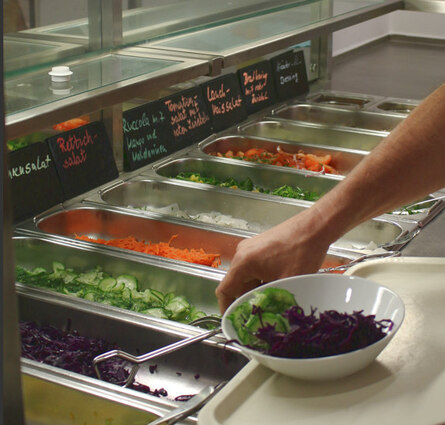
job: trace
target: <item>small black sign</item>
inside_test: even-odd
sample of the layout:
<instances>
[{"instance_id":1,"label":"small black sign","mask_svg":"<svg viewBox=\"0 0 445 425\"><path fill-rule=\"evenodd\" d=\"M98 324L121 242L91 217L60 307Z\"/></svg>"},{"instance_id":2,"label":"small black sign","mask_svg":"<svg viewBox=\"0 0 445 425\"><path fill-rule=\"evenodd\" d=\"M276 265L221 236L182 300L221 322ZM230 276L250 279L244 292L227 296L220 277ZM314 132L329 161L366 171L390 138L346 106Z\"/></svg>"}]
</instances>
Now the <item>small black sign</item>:
<instances>
[{"instance_id":1,"label":"small black sign","mask_svg":"<svg viewBox=\"0 0 445 425\"><path fill-rule=\"evenodd\" d=\"M217 132L236 124L247 118L247 112L244 103L238 78L235 74L228 74L202 84L202 88L207 107L211 117L214 131Z\"/></svg>"},{"instance_id":2,"label":"small black sign","mask_svg":"<svg viewBox=\"0 0 445 425\"><path fill-rule=\"evenodd\" d=\"M211 121L202 93L201 87L194 87L163 99L165 105L168 111L168 120L175 139L177 143L178 149L200 141L209 136L212 132Z\"/></svg>"},{"instance_id":3,"label":"small black sign","mask_svg":"<svg viewBox=\"0 0 445 425\"><path fill-rule=\"evenodd\" d=\"M14 151L8 153L8 173L11 190L10 189L12 203L14 223L24 220L44 211L63 201L62 189L57 174L53 158L46 143L42 142L38 142L18 150Z\"/></svg>"},{"instance_id":4,"label":"small black sign","mask_svg":"<svg viewBox=\"0 0 445 425\"><path fill-rule=\"evenodd\" d=\"M124 164L125 170L133 170L159 159L175 151L174 140L168 121L168 114L167 109L163 102L158 100L137 107L123 112L123 134L124 156Z\"/></svg>"},{"instance_id":5,"label":"small black sign","mask_svg":"<svg viewBox=\"0 0 445 425\"><path fill-rule=\"evenodd\" d=\"M101 122L94 122L89 124L51 137L46 140L48 144L55 162L56 167L64 194L64 200L74 197L103 184L117 177L118 173L114 159L111 145L106 134L104 126Z\"/></svg>"},{"instance_id":6,"label":"small black sign","mask_svg":"<svg viewBox=\"0 0 445 425\"><path fill-rule=\"evenodd\" d=\"M309 88L308 83L304 55L302 50L296 52L292 51L286 52L271 59L274 74L275 86L278 99L283 100L289 99L308 92Z\"/></svg>"},{"instance_id":7,"label":"small black sign","mask_svg":"<svg viewBox=\"0 0 445 425\"><path fill-rule=\"evenodd\" d=\"M274 103L276 99L273 77L272 66L270 62L266 60L238 70L238 75L243 97L245 101L245 108L249 114L256 112Z\"/></svg>"}]
</instances>

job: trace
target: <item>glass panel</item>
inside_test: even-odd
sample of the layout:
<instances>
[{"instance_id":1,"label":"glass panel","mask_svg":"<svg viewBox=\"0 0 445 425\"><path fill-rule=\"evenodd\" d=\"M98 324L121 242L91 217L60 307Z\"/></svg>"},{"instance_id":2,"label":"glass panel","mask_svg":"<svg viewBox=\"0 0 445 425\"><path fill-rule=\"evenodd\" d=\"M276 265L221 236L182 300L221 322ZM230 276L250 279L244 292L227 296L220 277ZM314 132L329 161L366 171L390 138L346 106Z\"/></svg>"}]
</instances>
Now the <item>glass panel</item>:
<instances>
[{"instance_id":1,"label":"glass panel","mask_svg":"<svg viewBox=\"0 0 445 425\"><path fill-rule=\"evenodd\" d=\"M3 39L4 65L4 70L7 75L12 72L21 69L52 62L67 57L82 53L85 49L79 45L64 43L60 43L56 41L35 40L10 36L6 35Z\"/></svg>"},{"instance_id":2,"label":"glass panel","mask_svg":"<svg viewBox=\"0 0 445 425\"><path fill-rule=\"evenodd\" d=\"M4 0L4 32L7 36L5 46L5 72L25 70L32 66L47 64L69 56L73 57L88 51L101 49L105 46L127 45L131 43L164 39L173 35L190 34L188 39L179 43L166 41L161 45L187 48L192 50L221 51L236 47L248 42L253 42L278 35L322 21L333 16L337 16L372 5L385 4L384 0L184 0L122 0L122 13L115 3L108 0L78 0L74 2L47 0ZM110 43L111 24L108 17L101 16L101 12L113 14L117 29L122 24L123 38ZM204 37L191 35L199 29L207 29Z\"/></svg>"},{"instance_id":3,"label":"glass panel","mask_svg":"<svg viewBox=\"0 0 445 425\"><path fill-rule=\"evenodd\" d=\"M262 40L296 30L330 18L335 17L370 6L384 2L380 0L365 0L361 1L351 0L333 1L333 8L327 6L329 2L322 0L303 4L297 7L265 15L230 23L213 28L205 29L199 32L186 34L175 39L166 39L156 42L156 46L184 49L194 51L221 52L234 49L249 43L258 42Z\"/></svg>"},{"instance_id":4,"label":"glass panel","mask_svg":"<svg viewBox=\"0 0 445 425\"><path fill-rule=\"evenodd\" d=\"M53 62L65 57L78 55L86 51L89 31L88 18L88 0L77 0L71 3L64 0L57 2L49 0L3 0L4 68L5 72L18 71L34 66ZM39 32L39 27L50 28L63 22L72 21L75 19L83 21L84 39L67 39L51 37L40 37Z\"/></svg>"},{"instance_id":5,"label":"glass panel","mask_svg":"<svg viewBox=\"0 0 445 425\"><path fill-rule=\"evenodd\" d=\"M10 114L20 112L24 110L56 101L86 92L144 74L152 73L179 63L180 62L128 56L114 54L104 56L69 65L73 74L69 83L58 84L52 83L48 73L49 69L36 72L17 78L6 80L5 85L5 97L6 113Z\"/></svg>"},{"instance_id":6,"label":"glass panel","mask_svg":"<svg viewBox=\"0 0 445 425\"><path fill-rule=\"evenodd\" d=\"M292 0L259 1L255 0L224 1L218 0L171 0L161 1L146 0L144 1L128 1L129 5L140 4L136 7L129 8L123 11L122 21L124 44L137 41L147 40L181 31L188 30L204 25L214 25L231 20L267 13L286 7L294 6L305 2ZM89 35L87 18L76 20L71 20L68 15L58 21L53 19L49 21L46 19L34 28L26 31L27 34L41 35L51 35L62 41L72 41L73 36L80 43L87 44ZM40 0L39 9L46 9L41 5L46 2Z\"/></svg>"}]
</instances>

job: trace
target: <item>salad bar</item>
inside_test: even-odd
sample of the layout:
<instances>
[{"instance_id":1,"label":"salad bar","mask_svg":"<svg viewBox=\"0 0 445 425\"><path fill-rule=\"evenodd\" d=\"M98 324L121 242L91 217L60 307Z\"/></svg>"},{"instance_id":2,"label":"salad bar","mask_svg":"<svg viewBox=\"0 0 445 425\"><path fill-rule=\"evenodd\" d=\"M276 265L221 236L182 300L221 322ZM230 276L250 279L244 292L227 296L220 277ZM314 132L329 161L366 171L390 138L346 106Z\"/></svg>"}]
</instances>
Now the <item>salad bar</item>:
<instances>
[{"instance_id":1,"label":"salad bar","mask_svg":"<svg viewBox=\"0 0 445 425\"><path fill-rule=\"evenodd\" d=\"M190 146L112 181L18 224L15 230L16 274L22 336L24 391L34 397L46 381L45 395L61 385L67 396L65 415L58 412L60 422L77 415L72 400L80 400L90 406L110 405L114 423L147 423L175 409L206 389L231 380L251 358L221 335L205 338L203 327L217 326L220 316L214 291L228 269L238 243L279 223L306 209L343 179L406 115L394 101L398 110L391 110L386 98L333 92L320 92L297 102L281 105L262 116L196 142ZM437 193L432 194L421 202L393 211L357 226L330 247L320 272L342 273L350 267L371 258L395 256L444 206ZM159 349L182 339L202 334L205 340L141 364L132 385L124 386L132 365L122 359L104 362L101 377L91 370L92 359L110 350L121 350L136 356ZM36 341L44 340L62 346L63 358L45 349L35 352ZM36 406L27 408L30 421L38 423L47 412ZM85 422L94 416L95 409L77 413ZM197 423L191 409L183 423Z\"/></svg>"}]
</instances>

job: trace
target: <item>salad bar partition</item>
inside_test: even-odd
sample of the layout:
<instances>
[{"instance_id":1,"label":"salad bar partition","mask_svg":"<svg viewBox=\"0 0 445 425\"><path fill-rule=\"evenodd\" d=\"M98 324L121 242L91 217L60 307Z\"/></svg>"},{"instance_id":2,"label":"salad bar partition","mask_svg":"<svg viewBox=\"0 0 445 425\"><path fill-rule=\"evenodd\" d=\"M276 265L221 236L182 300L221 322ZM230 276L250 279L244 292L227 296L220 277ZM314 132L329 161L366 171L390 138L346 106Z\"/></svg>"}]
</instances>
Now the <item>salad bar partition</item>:
<instances>
[{"instance_id":1,"label":"salad bar partition","mask_svg":"<svg viewBox=\"0 0 445 425\"><path fill-rule=\"evenodd\" d=\"M45 332L72 340L81 337L105 340L111 345L100 345L105 352L111 347L120 347L136 356L157 349L179 339L205 331L193 324L198 318L219 316L214 290L229 266L238 242L275 225L305 209L335 185L388 134L378 123L388 130L407 115L396 111L375 112L380 104L388 105L388 99L333 92L322 92L297 102L279 106L268 115L229 129L113 181L17 225L14 238L23 344ZM60 421L77 415L84 421L91 419L104 404L114 413L113 423L145 423L172 410L202 389L231 379L248 361L237 349L228 347L222 337L213 337L176 353L142 365L137 374L137 388L123 388L121 384L129 369L129 364L119 363L109 367L119 375L109 378L116 383L103 382L90 372L83 376L66 361L46 352L41 365L38 353L24 354L23 367L25 394L31 394L34 404L26 409L30 423L39 423L47 412L35 403L36 392L42 397L62 386L61 393L66 394L64 413L58 412ZM353 229L330 248L321 271L342 272L352 265L370 258L399 255L400 251L444 205L433 193L425 202L385 214ZM82 400L85 411L73 413L75 400ZM192 414L185 423L197 422ZM356 100L364 97L366 107ZM43 392L42 382L50 383ZM322 170L313 169L314 163Z\"/></svg>"}]
</instances>

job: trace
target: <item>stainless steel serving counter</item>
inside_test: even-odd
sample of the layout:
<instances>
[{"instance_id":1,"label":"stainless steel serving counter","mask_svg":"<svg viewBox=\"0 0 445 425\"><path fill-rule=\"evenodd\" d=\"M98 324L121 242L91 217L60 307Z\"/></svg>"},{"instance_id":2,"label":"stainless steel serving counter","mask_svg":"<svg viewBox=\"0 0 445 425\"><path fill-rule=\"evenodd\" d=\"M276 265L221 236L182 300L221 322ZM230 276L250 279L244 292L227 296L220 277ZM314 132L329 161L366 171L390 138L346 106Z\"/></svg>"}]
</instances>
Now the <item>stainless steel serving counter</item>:
<instances>
[{"instance_id":1,"label":"stainless steel serving counter","mask_svg":"<svg viewBox=\"0 0 445 425\"><path fill-rule=\"evenodd\" d=\"M323 88L334 90L389 96L399 98L420 100L424 98L445 81L445 42L411 39L399 37L390 37L374 43L350 53L334 58L332 77L329 84ZM422 256L445 257L445 214L443 212L426 226L402 251L402 256Z\"/></svg>"}]
</instances>

